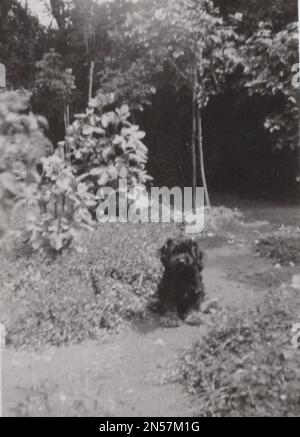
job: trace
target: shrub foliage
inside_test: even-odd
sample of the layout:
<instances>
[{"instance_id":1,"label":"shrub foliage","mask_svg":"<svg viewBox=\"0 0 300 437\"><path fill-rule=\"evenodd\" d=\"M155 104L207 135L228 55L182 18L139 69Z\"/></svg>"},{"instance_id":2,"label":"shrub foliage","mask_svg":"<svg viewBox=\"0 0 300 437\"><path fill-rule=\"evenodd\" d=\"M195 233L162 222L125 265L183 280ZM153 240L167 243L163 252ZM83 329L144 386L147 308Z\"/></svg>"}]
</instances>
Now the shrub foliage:
<instances>
[{"instance_id":1,"label":"shrub foliage","mask_svg":"<svg viewBox=\"0 0 300 437\"><path fill-rule=\"evenodd\" d=\"M41 128L46 125L46 121L41 117L37 117L32 113L28 111L28 95L15 92L7 92L0 95L0 234L4 232L8 226L9 219L11 210L17 201L25 197L30 196L32 186L40 179L37 170L37 164L45 152L48 142Z\"/></svg>"},{"instance_id":2,"label":"shrub foliage","mask_svg":"<svg viewBox=\"0 0 300 437\"><path fill-rule=\"evenodd\" d=\"M129 107L125 105L112 111L105 111L104 107L113 102L113 95L107 95L99 94L96 98L90 100L86 113L76 115L76 119L69 129L67 138L70 150L72 163L76 174L84 177L94 195L104 186L108 186L118 191L120 178L127 181L128 193L129 198L135 198L137 187L143 187L151 179L145 169L147 158L148 150L141 140L145 137L145 133L139 130L139 127L129 122L130 114Z\"/></svg>"},{"instance_id":3,"label":"shrub foliage","mask_svg":"<svg viewBox=\"0 0 300 437\"><path fill-rule=\"evenodd\" d=\"M276 293L270 293L262 306L248 313L229 310L221 312L216 315L209 331L185 356L181 365L181 377L189 392L193 393L197 398L197 412L199 416L298 416L300 412L299 399L300 377L299 369L300 357L299 350L291 349L291 335L292 321L296 319L300 303L298 294L286 289Z\"/></svg>"},{"instance_id":4,"label":"shrub foliage","mask_svg":"<svg viewBox=\"0 0 300 437\"><path fill-rule=\"evenodd\" d=\"M93 225L91 216L88 209L96 205L95 196L88 192L88 186L75 176L70 166L66 164L64 160L55 154L47 158L42 158L43 168L42 183L38 186L32 202L38 207L36 214L31 215L28 223L27 228L30 233L30 243L35 250L44 247L59 252L71 245L78 235L78 231L84 227L91 229Z\"/></svg>"}]
</instances>

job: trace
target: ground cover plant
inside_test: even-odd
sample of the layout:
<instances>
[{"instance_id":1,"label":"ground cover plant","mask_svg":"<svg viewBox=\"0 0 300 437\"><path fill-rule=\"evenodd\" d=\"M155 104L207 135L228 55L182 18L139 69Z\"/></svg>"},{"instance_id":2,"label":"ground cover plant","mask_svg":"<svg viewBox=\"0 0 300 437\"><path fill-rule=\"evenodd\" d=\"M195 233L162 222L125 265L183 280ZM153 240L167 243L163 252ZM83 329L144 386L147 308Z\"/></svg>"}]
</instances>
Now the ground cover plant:
<instances>
[{"instance_id":1,"label":"ground cover plant","mask_svg":"<svg viewBox=\"0 0 300 437\"><path fill-rule=\"evenodd\" d=\"M274 232L268 235L261 237L255 244L255 250L260 256L265 257L271 259L275 263L286 266L291 265L300 265L300 235L299 230L286 228L284 228L279 231Z\"/></svg>"},{"instance_id":2,"label":"ground cover plant","mask_svg":"<svg viewBox=\"0 0 300 437\"><path fill-rule=\"evenodd\" d=\"M9 345L16 347L39 347L47 345L63 345L80 342L85 339L95 338L105 331L117 331L125 323L143 316L148 298L155 292L161 271L157 250L163 243L167 234L173 235L181 231L175 224L158 225L102 224L93 232L84 231L81 236L82 247L77 250L66 250L60 257L50 258L47 253L26 252L27 248L19 244L13 246L3 243L0 253L2 267L0 277L2 293L0 298L3 311L3 321L7 328L7 340Z\"/></svg>"},{"instance_id":3,"label":"ground cover plant","mask_svg":"<svg viewBox=\"0 0 300 437\"><path fill-rule=\"evenodd\" d=\"M180 375L185 386L196 398L195 408L198 416L300 416L300 399L299 395L300 383L300 351L291 347L292 335L292 324L299 318L300 304L299 292L286 288L269 294L262 306L249 312L235 311L228 309L217 314L212 320L211 327L205 336L188 351L180 365Z\"/></svg>"}]
</instances>

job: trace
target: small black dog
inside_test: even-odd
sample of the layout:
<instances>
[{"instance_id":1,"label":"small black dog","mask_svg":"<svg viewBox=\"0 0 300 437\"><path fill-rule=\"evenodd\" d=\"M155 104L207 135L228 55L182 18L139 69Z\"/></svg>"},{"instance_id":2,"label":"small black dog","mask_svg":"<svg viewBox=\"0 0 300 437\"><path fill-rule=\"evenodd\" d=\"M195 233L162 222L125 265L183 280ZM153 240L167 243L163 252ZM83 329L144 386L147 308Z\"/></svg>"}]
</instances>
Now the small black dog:
<instances>
[{"instance_id":1,"label":"small black dog","mask_svg":"<svg viewBox=\"0 0 300 437\"><path fill-rule=\"evenodd\" d=\"M169 239L167 241L160 251L160 257L165 269L163 276L158 288L157 295L162 312L176 313L181 319L185 319L191 311L198 311L204 299L204 286L201 273L203 269L203 254L197 242L191 239L180 237L179 238Z\"/></svg>"}]
</instances>

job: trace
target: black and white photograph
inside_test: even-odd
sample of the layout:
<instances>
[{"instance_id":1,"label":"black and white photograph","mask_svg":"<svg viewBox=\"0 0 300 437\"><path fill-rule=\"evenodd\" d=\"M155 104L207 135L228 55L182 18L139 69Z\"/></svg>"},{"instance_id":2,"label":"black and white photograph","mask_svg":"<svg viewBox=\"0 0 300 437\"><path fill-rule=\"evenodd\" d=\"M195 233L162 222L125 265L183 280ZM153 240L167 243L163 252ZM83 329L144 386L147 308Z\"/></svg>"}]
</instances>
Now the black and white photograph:
<instances>
[{"instance_id":1,"label":"black and white photograph","mask_svg":"<svg viewBox=\"0 0 300 437\"><path fill-rule=\"evenodd\" d=\"M133 435L139 432L200 432L203 418L252 417L300 417L300 75L299 6L297 0L0 0L0 418L97 418L95 431Z\"/></svg>"}]
</instances>

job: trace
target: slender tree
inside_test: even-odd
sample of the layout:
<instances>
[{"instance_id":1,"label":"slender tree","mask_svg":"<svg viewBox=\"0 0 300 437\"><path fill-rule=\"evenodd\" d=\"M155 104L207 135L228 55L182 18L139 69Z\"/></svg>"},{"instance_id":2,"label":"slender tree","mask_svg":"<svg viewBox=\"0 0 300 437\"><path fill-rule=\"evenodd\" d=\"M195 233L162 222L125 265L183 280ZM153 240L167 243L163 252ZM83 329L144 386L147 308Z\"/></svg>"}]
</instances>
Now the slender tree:
<instances>
[{"instance_id":1,"label":"slender tree","mask_svg":"<svg viewBox=\"0 0 300 437\"><path fill-rule=\"evenodd\" d=\"M116 44L123 46L123 50L119 49L120 53L135 53L134 62L144 66L140 71L140 80L133 81L136 89L139 85L141 90L145 90L145 69L148 73L148 82L154 81L159 69L171 68L173 72L173 79L176 87L188 86L191 93L191 104L193 117L191 149L193 174L192 178L193 188L195 190L198 172L205 190L206 205L210 205L205 169L202 127L202 112L209 102L211 97L219 93L226 81L226 76L234 70L239 61L235 48L236 35L233 26L226 24L209 0L153 0L147 3L134 1L132 9L129 8L126 23L123 27L123 31L116 35ZM111 64L120 66L118 71L114 71L123 82L129 81L128 70L120 68L121 64L120 59L114 58ZM110 77L104 77L102 83L109 82ZM124 45L130 49L124 51ZM196 152L198 143L198 155Z\"/></svg>"}]
</instances>

